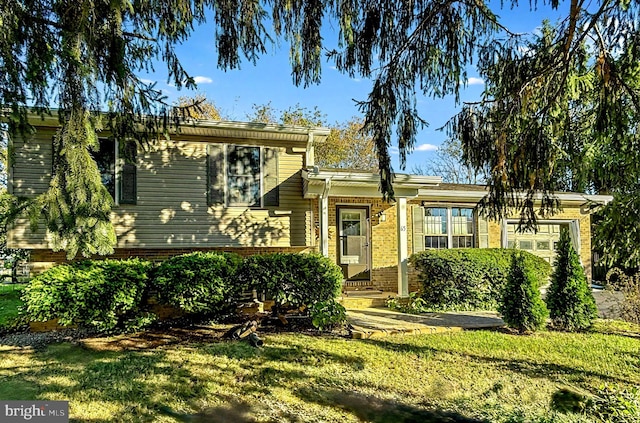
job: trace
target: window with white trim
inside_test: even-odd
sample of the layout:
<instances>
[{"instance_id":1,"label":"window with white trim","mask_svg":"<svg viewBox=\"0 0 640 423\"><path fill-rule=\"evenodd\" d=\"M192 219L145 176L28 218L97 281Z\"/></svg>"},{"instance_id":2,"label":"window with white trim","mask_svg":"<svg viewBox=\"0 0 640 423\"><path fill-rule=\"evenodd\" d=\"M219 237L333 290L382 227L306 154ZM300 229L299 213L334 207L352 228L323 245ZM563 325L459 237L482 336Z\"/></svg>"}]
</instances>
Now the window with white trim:
<instances>
[{"instance_id":1,"label":"window with white trim","mask_svg":"<svg viewBox=\"0 0 640 423\"><path fill-rule=\"evenodd\" d=\"M413 247L414 252L421 251L425 249L470 248L475 247L475 229L473 208L448 206L430 206L422 207L414 206L413 211Z\"/></svg>"}]
</instances>

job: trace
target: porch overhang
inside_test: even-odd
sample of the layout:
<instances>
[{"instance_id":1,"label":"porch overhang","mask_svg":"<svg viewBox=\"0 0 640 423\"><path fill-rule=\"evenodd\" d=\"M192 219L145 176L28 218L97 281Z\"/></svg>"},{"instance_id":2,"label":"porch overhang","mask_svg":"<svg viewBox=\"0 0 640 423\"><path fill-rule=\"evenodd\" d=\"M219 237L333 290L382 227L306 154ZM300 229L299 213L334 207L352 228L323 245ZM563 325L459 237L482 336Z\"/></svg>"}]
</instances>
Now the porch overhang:
<instances>
[{"instance_id":1,"label":"porch overhang","mask_svg":"<svg viewBox=\"0 0 640 423\"><path fill-rule=\"evenodd\" d=\"M323 170L315 167L311 170L307 169L302 169L303 189L304 198L309 199L318 198L319 226L319 245L321 253L325 256L329 256L329 230L329 197L372 198L382 198L379 188L381 177L377 174L353 171ZM436 187L442 182L441 177L399 174L395 176L393 183L396 209L396 224L398 283L398 296L408 297L408 235L407 212L407 200L417 197L420 190L426 187Z\"/></svg>"},{"instance_id":2,"label":"porch overhang","mask_svg":"<svg viewBox=\"0 0 640 423\"><path fill-rule=\"evenodd\" d=\"M367 197L380 198L382 195L379 188L380 184L380 174L351 171L321 170L315 167L314 169L302 169L303 187L303 193L305 199L320 198L324 195L332 196ZM441 177L416 175L396 174L393 183L395 197L412 198L418 196L420 189L427 187L437 187L442 181ZM330 186L327 191L327 181L330 181Z\"/></svg>"}]
</instances>

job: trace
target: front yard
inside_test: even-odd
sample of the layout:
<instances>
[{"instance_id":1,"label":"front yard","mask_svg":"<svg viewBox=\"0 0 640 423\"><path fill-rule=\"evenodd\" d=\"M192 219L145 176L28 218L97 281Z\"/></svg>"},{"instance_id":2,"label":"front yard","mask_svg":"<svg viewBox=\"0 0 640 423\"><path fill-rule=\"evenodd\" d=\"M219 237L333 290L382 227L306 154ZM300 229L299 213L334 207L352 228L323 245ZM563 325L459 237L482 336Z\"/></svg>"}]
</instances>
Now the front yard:
<instances>
[{"instance_id":1,"label":"front yard","mask_svg":"<svg viewBox=\"0 0 640 423\"><path fill-rule=\"evenodd\" d=\"M222 328L193 331L171 331L53 344L38 350L5 342L0 343L0 400L69 400L71 421L112 422L177 421L168 415L171 411L185 414L184 421L335 422L371 421L376 422L589 422L587 417L552 413L549 405L552 394L563 386L593 392L604 384L620 389L629 389L640 384L640 328L609 321L599 321L594 332L577 334L543 331L527 337L494 331L470 331L432 335L390 337L365 341L297 334L266 334L264 348L254 349L245 342L221 340Z\"/></svg>"}]
</instances>

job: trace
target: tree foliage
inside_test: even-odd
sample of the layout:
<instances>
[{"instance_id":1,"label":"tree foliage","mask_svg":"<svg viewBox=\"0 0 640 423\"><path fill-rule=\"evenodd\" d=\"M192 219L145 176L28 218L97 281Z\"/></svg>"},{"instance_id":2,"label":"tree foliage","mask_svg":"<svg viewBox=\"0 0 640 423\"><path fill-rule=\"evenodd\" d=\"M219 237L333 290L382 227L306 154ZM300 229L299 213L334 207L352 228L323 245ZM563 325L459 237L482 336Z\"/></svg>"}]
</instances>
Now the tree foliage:
<instances>
[{"instance_id":1,"label":"tree foliage","mask_svg":"<svg viewBox=\"0 0 640 423\"><path fill-rule=\"evenodd\" d=\"M34 203L33 213L42 213L60 247L86 254L108 251L114 238L106 218L110 203L104 190L82 195L73 191L94 189L99 181L87 151L95 147L95 133L103 129L120 141L146 143L184 116L180 109L170 108L159 90L142 82L136 73L154 71L152 63L163 62L168 71L168 80L178 88L195 86L193 81L181 64L174 48L190 36L197 25L206 25L215 41L217 65L224 69L238 68L243 59L254 63L271 42L289 44L293 84L306 86L320 81L324 53L339 72L372 80L371 94L357 104L364 115L363 131L372 138L378 158L382 194L387 198L394 197L390 148L397 138L402 165L425 121L417 112L417 96L440 97L451 95L457 98L472 59L488 85L482 103L466 106L450 125L450 133L462 141L465 161L476 169L487 168L490 193L483 205L495 216L503 216L512 205L519 208L525 222L535 222L534 192L542 192L542 214L558 210L553 191L568 186L600 192L637 192L639 170L637 128L639 55L638 6L635 2L602 1L597 3L545 1L552 9L566 8L566 19L544 27L539 36L511 34L485 2L453 0L377 1L371 0L313 0L301 3L285 1L215 2L211 0L165 0L96 2L87 0L5 0L0 11L0 102L12 131L28 129L27 108L43 114L56 104L61 127L56 139L56 161L50 190ZM338 29L337 45L325 45L322 26ZM88 169L62 177L61 173L80 168ZM102 241L105 245L88 247L88 243ZM525 198L512 194L524 190ZM503 6L518 6L515 0Z\"/></svg>"},{"instance_id":2,"label":"tree foliage","mask_svg":"<svg viewBox=\"0 0 640 423\"><path fill-rule=\"evenodd\" d=\"M516 329L521 332L535 331L544 327L546 323L546 319L549 313L540 295L539 286L534 270L526 266L524 255L517 251L512 257L511 264L506 284L503 291L502 300L497 310L502 314L503 319L508 326Z\"/></svg>"},{"instance_id":3,"label":"tree foliage","mask_svg":"<svg viewBox=\"0 0 640 423\"><path fill-rule=\"evenodd\" d=\"M315 144L314 148L316 164L321 167L342 168L369 171L377 171L377 159L375 151L375 145L371 136L362 131L364 124L364 119L355 116L348 120L331 124L327 123L326 116L316 107L309 109L298 104L282 111L278 110L269 102L261 105L254 104L252 113L246 115L247 119L253 122L268 123L279 123L298 126L324 126L330 128L330 133L325 142Z\"/></svg>"},{"instance_id":4,"label":"tree foliage","mask_svg":"<svg viewBox=\"0 0 640 423\"><path fill-rule=\"evenodd\" d=\"M424 164L414 166L411 170L411 174L440 176L444 182L458 184L477 184L484 181L485 170L477 171L474 167L464 163L462 159L463 155L462 146L459 140L454 138L448 138L438 148L433 159L427 159Z\"/></svg>"},{"instance_id":5,"label":"tree foliage","mask_svg":"<svg viewBox=\"0 0 640 423\"><path fill-rule=\"evenodd\" d=\"M176 106L179 110L187 116L193 119L204 120L229 120L224 118L215 102L207 98L206 94L199 93L194 96L190 96L184 95L179 97Z\"/></svg>"},{"instance_id":6,"label":"tree foliage","mask_svg":"<svg viewBox=\"0 0 640 423\"><path fill-rule=\"evenodd\" d=\"M589 328L597 317L597 311L596 304L579 257L572 244L568 229L561 232L560 239L558 243L555 266L546 300L553 326L560 329L570 331L581 330Z\"/></svg>"},{"instance_id":7,"label":"tree foliage","mask_svg":"<svg viewBox=\"0 0 640 423\"><path fill-rule=\"evenodd\" d=\"M516 36L484 46L479 52L478 69L487 86L481 102L466 105L448 124L449 134L462 142L465 163L477 169L490 169L487 180L490 192L481 205L489 216L502 217L516 209L524 225L531 228L536 222L536 212L543 216L555 213L560 206L553 192L567 190L590 193L609 193L615 196L614 204L604 210L604 220L608 223L609 232L599 231L599 243L607 261L625 261L627 265L640 265L639 256L628 248L640 240L640 226L627 218L633 213L632 200L640 191L640 145L638 137L640 102L640 46L638 8L637 3L603 1L590 6L580 1L572 1L567 18L554 25L546 22L538 35ZM543 196L540 208L534 200L539 193Z\"/></svg>"}]
</instances>

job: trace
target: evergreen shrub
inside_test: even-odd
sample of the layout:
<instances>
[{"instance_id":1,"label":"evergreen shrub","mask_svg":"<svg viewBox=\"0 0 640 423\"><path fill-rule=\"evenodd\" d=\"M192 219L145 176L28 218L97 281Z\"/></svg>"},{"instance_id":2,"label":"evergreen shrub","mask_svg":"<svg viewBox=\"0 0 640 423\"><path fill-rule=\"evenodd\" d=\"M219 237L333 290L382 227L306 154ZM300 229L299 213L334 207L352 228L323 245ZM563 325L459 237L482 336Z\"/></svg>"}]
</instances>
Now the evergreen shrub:
<instances>
[{"instance_id":1,"label":"evergreen shrub","mask_svg":"<svg viewBox=\"0 0 640 423\"><path fill-rule=\"evenodd\" d=\"M597 309L596 304L579 257L572 244L568 230L562 229L556 253L555 268L552 277L550 286L547 292L546 301L548 306L553 327L558 329L570 331L582 330L590 327L597 316Z\"/></svg>"},{"instance_id":2,"label":"evergreen shrub","mask_svg":"<svg viewBox=\"0 0 640 423\"><path fill-rule=\"evenodd\" d=\"M195 252L172 257L166 260L155 270L152 282L152 288L160 303L170 305L188 314L215 316L221 316L231 310L233 298L246 289L237 280L235 276L243 258L233 253L211 252Z\"/></svg>"},{"instance_id":3,"label":"evergreen shrub","mask_svg":"<svg viewBox=\"0 0 640 423\"><path fill-rule=\"evenodd\" d=\"M501 296L508 276L512 257L516 251L512 249L485 249L474 248L466 249L427 250L415 254L410 257L410 262L417 271L420 285L420 291L419 296L424 300L427 307L438 309L495 309L501 300ZM522 259L526 268L532 270L532 277L538 288L547 283L552 267L543 259L527 252L522 252Z\"/></svg>"},{"instance_id":4,"label":"evergreen shrub","mask_svg":"<svg viewBox=\"0 0 640 423\"><path fill-rule=\"evenodd\" d=\"M276 312L285 305L296 308L305 306L309 307L316 303L333 300L339 296L341 290L343 275L340 268L330 259L318 254L272 253L273 254L256 255L245 258L239 273L238 278L241 284L257 291L262 292L274 300Z\"/></svg>"},{"instance_id":5,"label":"evergreen shrub","mask_svg":"<svg viewBox=\"0 0 640 423\"><path fill-rule=\"evenodd\" d=\"M521 332L534 331L544 327L548 316L548 311L541 297L539 286L534 270L527 266L522 252L516 252L513 256L506 283L503 290L501 303L499 305L498 310L507 326L517 329Z\"/></svg>"},{"instance_id":6,"label":"evergreen shrub","mask_svg":"<svg viewBox=\"0 0 640 423\"><path fill-rule=\"evenodd\" d=\"M23 312L31 321L44 321L56 318L63 326L72 324L91 327L103 332L138 329L153 320L153 315L147 312L145 297L148 281L148 274L152 266L150 262L138 259L126 260L90 260L69 264L58 265L35 277L24 290L23 296L24 306Z\"/></svg>"}]
</instances>

